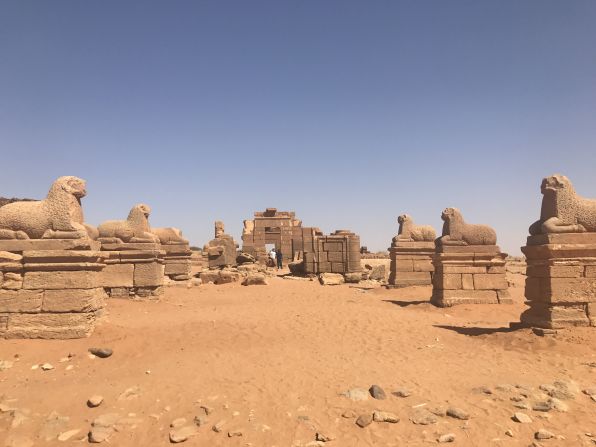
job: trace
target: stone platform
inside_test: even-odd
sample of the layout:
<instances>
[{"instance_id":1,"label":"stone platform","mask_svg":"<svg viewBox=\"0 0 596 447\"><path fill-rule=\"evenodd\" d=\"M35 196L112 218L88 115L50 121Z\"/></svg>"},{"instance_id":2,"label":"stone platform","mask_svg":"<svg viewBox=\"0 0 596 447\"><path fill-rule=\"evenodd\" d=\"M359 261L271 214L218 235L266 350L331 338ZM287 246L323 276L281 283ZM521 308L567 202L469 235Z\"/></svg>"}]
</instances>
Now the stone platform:
<instances>
[{"instance_id":1,"label":"stone platform","mask_svg":"<svg viewBox=\"0 0 596 447\"><path fill-rule=\"evenodd\" d=\"M148 242L136 243L117 242L100 238L102 252L106 254L106 267L101 273L100 282L110 297L117 298L154 298L163 294L164 272L164 261L165 253L161 248L161 244Z\"/></svg>"},{"instance_id":2,"label":"stone platform","mask_svg":"<svg viewBox=\"0 0 596 447\"><path fill-rule=\"evenodd\" d=\"M434 242L426 242L398 241L396 244L388 249L390 256L390 273L387 288L395 288L419 285L428 285L432 284L432 276L434 271L434 267L432 263L433 256L435 252L435 246Z\"/></svg>"},{"instance_id":3,"label":"stone platform","mask_svg":"<svg viewBox=\"0 0 596 447\"><path fill-rule=\"evenodd\" d=\"M188 243L172 243L170 244L161 244L161 250L165 252L164 263L164 274L170 279L176 281L183 281L191 279L191 255L192 253Z\"/></svg>"},{"instance_id":4,"label":"stone platform","mask_svg":"<svg viewBox=\"0 0 596 447\"><path fill-rule=\"evenodd\" d=\"M526 303L531 307L520 315L522 323L529 326L555 329L576 326L596 326L596 233L576 233L552 234L528 236L526 246L521 248L527 259L527 274L525 291Z\"/></svg>"},{"instance_id":5,"label":"stone platform","mask_svg":"<svg viewBox=\"0 0 596 447\"><path fill-rule=\"evenodd\" d=\"M26 338L65 339L86 337L93 331L97 319L101 316L107 296L101 282L102 271L105 267L105 254L99 250L99 244L87 239L31 239L27 240L0 240L0 338Z\"/></svg>"},{"instance_id":6,"label":"stone platform","mask_svg":"<svg viewBox=\"0 0 596 447\"><path fill-rule=\"evenodd\" d=\"M499 246L493 245L473 245L461 246L439 245L436 249L433 259L434 266L432 304L441 307L447 307L459 304L495 304L512 303L508 290L508 283L506 279L505 266L506 253L501 253Z\"/></svg>"}]
</instances>

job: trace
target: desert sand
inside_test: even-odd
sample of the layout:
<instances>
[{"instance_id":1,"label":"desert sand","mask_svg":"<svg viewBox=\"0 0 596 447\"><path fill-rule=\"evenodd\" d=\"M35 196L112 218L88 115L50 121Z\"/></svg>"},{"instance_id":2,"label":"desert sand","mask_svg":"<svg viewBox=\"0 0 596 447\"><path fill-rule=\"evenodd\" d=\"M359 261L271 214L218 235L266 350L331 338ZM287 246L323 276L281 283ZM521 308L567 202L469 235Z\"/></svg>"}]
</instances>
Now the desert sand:
<instances>
[{"instance_id":1,"label":"desert sand","mask_svg":"<svg viewBox=\"0 0 596 447\"><path fill-rule=\"evenodd\" d=\"M105 318L89 338L73 340L5 340L0 343L0 360L6 369L0 372L0 446L32 446L79 445L87 442L91 423L101 415L117 413L115 431L104 444L118 446L170 446L170 423L196 427L196 432L183 446L313 446L318 433L333 439L326 446L419 446L435 444L441 435L455 434L455 446L529 446L539 428L549 430L556 438L537 442L550 446L594 446L590 433L596 434L595 402L580 390L596 385L596 355L593 350L596 334L590 327L559 331L556 335L538 336L529 329L509 330L509 323L518 321L523 308L523 275L509 273L514 305L465 305L440 309L429 304L432 287L363 290L345 285L323 287L316 281L270 278L268 286L244 287L238 284L168 287L162 299L139 301L110 299ZM558 380L576 382L571 399L559 401L564 410L534 411L531 407L550 398L540 387ZM391 412L401 420L397 423L375 422L361 429L355 422L358 416L376 410ZM386 392L386 399L353 400L341 394L356 388L366 390L375 383ZM418 425L411 421L428 409L440 414L433 425ZM87 353L90 347L110 347L114 354L104 360ZM448 407L457 407L470 415L467 421L443 415ZM530 416L532 423L518 423L511 419L516 411ZM92 395L101 395L104 401L94 409L86 404ZM200 428L193 423L195 416L202 416ZM38 366L48 363L54 369L44 370ZM407 397L393 395L400 389ZM212 430L217 423L222 431Z\"/></svg>"}]
</instances>

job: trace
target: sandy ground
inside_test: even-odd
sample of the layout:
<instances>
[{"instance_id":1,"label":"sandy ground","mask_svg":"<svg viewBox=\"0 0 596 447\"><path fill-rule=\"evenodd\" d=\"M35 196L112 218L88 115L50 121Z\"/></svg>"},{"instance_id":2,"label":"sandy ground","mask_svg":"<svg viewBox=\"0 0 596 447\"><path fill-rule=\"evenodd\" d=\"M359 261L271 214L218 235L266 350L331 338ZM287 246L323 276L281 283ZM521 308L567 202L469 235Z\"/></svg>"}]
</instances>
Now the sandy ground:
<instances>
[{"instance_id":1,"label":"sandy ground","mask_svg":"<svg viewBox=\"0 0 596 447\"><path fill-rule=\"evenodd\" d=\"M108 301L109 314L89 339L59 341L27 340L0 341L0 359L14 362L12 367L0 372L0 446L48 446L86 443L91 422L101 414L117 413L124 419L106 444L118 446L166 446L171 421L183 417L191 424L203 404L213 409L206 424L184 446L302 446L314 441L317 431L337 438L328 446L421 446L436 443L437 436L454 433L456 446L531 446L536 431L543 427L560 438L540 442L546 446L572 446L595 445L587 434L596 432L596 403L583 393L566 402L569 412L552 411L545 413L514 408L511 397L530 403L547 398L537 387L560 379L576 381L582 389L596 384L596 354L594 350L596 331L587 329L559 332L556 336L540 337L525 329L510 331L509 322L518 320L523 306L523 287L512 288L515 305L477 305L438 309L429 304L431 287L362 291L345 285L324 287L315 282L271 278L269 286L208 285L192 288L168 288L162 300L137 302L115 299ZM420 409L456 406L470 413L469 421L440 416L434 425L416 425L409 420ZM357 415L379 409L395 413L401 420L396 424L374 422L364 429L357 426L351 412ZM352 388L368 389L374 383L386 390L386 400L353 401L340 394ZM108 359L89 358L88 347L111 347L115 353ZM510 419L515 411L524 411L534 422L522 425ZM105 398L99 408L87 408L86 400L97 393ZM55 440L57 434L77 429L81 430L66 442ZM412 395L405 398L390 394L398 388L407 388ZM54 370L31 369L35 365L49 362ZM212 431L212 424L225 420L221 433ZM229 437L227 432L240 430L243 436ZM519 385L524 388L496 387L502 384Z\"/></svg>"}]
</instances>

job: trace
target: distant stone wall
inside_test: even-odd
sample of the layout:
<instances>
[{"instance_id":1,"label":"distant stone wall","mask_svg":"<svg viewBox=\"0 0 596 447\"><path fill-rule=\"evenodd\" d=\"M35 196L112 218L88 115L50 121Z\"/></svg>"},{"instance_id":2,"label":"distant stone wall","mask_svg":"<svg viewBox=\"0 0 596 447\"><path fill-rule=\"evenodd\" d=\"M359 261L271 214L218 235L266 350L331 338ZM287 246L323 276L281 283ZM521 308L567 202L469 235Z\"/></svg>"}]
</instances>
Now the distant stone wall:
<instances>
[{"instance_id":1,"label":"distant stone wall","mask_svg":"<svg viewBox=\"0 0 596 447\"><path fill-rule=\"evenodd\" d=\"M360 249L360 240L359 236L347 230L339 230L329 235L322 235L318 234L313 230L310 235L304 235L304 269L307 274L334 273L349 273L358 272L362 271Z\"/></svg>"}]
</instances>

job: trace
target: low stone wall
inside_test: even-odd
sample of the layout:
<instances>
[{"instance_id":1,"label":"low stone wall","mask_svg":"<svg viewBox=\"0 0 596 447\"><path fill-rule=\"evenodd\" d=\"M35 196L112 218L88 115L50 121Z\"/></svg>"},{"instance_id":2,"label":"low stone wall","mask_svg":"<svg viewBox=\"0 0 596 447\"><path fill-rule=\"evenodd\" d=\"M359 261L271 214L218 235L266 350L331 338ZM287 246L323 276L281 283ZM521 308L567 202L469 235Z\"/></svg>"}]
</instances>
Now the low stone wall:
<instances>
[{"instance_id":1,"label":"low stone wall","mask_svg":"<svg viewBox=\"0 0 596 447\"><path fill-rule=\"evenodd\" d=\"M359 236L346 230L339 230L330 235L324 236L315 235L313 229L312 239L307 236L304 240L304 261L305 273L309 274L332 273L339 273L343 274L348 273L359 272L362 270L360 252L360 240Z\"/></svg>"},{"instance_id":2,"label":"low stone wall","mask_svg":"<svg viewBox=\"0 0 596 447\"><path fill-rule=\"evenodd\" d=\"M101 315L107 295L102 286L101 275L105 266L105 253L99 251L99 245L89 240L0 240L0 336L6 338L31 338L58 339L79 338L87 336L93 331L96 322Z\"/></svg>"}]
</instances>

